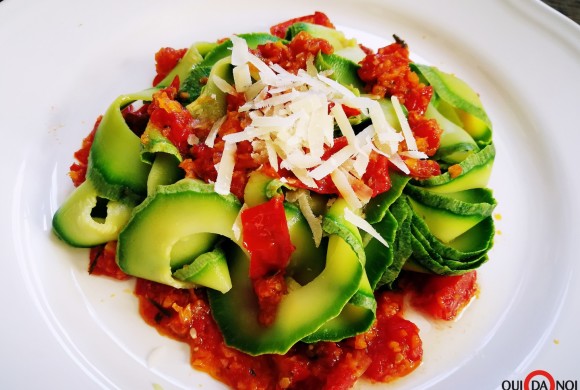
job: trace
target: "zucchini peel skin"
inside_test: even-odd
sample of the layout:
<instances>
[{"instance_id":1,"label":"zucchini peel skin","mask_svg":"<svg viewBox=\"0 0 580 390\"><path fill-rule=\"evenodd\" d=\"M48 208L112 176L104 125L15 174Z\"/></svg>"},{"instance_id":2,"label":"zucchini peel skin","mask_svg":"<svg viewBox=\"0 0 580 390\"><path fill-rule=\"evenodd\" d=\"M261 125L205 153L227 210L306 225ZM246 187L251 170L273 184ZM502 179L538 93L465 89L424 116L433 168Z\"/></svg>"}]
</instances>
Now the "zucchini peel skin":
<instances>
[{"instance_id":1,"label":"zucchini peel skin","mask_svg":"<svg viewBox=\"0 0 580 390\"><path fill-rule=\"evenodd\" d=\"M70 245L76 247L93 247L107 242L116 239L119 233L130 218L132 208L125 204L113 201L108 201L106 216L102 221L94 219L91 214L97 203L98 194L93 184L87 180L74 190L74 191L61 206L54 215L52 221L53 230L58 237Z\"/></svg>"}]
</instances>

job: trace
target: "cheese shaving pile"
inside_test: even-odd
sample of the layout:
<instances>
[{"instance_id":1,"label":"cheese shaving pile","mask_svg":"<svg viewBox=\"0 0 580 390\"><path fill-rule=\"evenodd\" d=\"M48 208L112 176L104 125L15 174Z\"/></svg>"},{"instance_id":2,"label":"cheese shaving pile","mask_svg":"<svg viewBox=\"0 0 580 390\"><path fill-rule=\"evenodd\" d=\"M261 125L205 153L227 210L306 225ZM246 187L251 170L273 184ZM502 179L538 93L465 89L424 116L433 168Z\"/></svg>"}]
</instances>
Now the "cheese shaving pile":
<instances>
[{"instance_id":1,"label":"cheese shaving pile","mask_svg":"<svg viewBox=\"0 0 580 390\"><path fill-rule=\"evenodd\" d=\"M225 147L222 158L217 167L218 176L215 185L215 191L221 194L229 194L235 159L235 144L242 141L251 141L255 152L266 156L271 166L276 170L283 168L289 170L305 185L313 189L317 188L316 180L329 176L342 196L353 209L360 209L371 197L360 180L366 170L372 150L383 155L403 172L408 173L408 168L398 153L399 143L405 141L408 149L407 154L416 158L425 158L422 152L418 152L414 138L398 100L392 99L402 131L398 132L387 121L378 101L366 96L357 96L353 91L330 78L329 72L319 72L311 61L295 75L276 64L269 65L250 52L244 39L232 35L232 56L234 86L213 75L215 85L225 93L243 93L247 101L239 108L239 112L247 112L251 122L243 131L224 136ZM361 111L362 116L370 119L370 124L356 135L342 105ZM328 148L333 146L336 126L349 143L326 159L321 159ZM205 142L212 147L218 129L223 120L217 121Z\"/></svg>"}]
</instances>

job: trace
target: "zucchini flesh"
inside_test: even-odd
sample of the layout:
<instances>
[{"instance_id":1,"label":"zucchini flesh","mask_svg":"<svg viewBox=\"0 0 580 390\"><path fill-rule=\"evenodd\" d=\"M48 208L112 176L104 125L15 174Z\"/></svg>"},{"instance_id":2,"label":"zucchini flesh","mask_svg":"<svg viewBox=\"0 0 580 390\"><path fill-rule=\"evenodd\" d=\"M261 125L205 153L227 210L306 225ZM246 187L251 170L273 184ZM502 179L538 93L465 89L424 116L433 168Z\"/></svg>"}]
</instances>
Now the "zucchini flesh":
<instances>
[{"instance_id":1,"label":"zucchini flesh","mask_svg":"<svg viewBox=\"0 0 580 390\"><path fill-rule=\"evenodd\" d=\"M339 315L326 322L317 330L302 340L306 342L329 341L338 341L361 333L369 329L375 319L376 303L373 290L366 272L363 267L363 272L356 292L342 310ZM345 199L337 199L331 207L326 216L323 225L327 234L335 234L349 244L352 250L357 256L361 265L365 266L366 260L361 236L357 228L344 219L344 211L347 206Z\"/></svg>"},{"instance_id":2,"label":"zucchini flesh","mask_svg":"<svg viewBox=\"0 0 580 390\"><path fill-rule=\"evenodd\" d=\"M157 84L156 87L161 88L169 86L173 81L176 77L182 82L186 77L196 65L203 60L203 56L198 49L203 47L203 44L193 44L187 51L184 55L179 61L177 65L168 73L166 77Z\"/></svg>"},{"instance_id":3,"label":"zucchini flesh","mask_svg":"<svg viewBox=\"0 0 580 390\"><path fill-rule=\"evenodd\" d=\"M226 93L217 87L212 76L214 75L231 83L233 78L231 68L231 57L226 57L216 62L208 75L207 83L203 88L199 96L185 108L197 119L202 121L206 121L211 125L226 114Z\"/></svg>"},{"instance_id":4,"label":"zucchini flesh","mask_svg":"<svg viewBox=\"0 0 580 390\"><path fill-rule=\"evenodd\" d=\"M226 344L252 355L271 353L284 354L297 342L315 331L328 320L337 316L358 288L362 274L362 267L357 256L348 243L337 235L332 235L329 239L325 268L317 277L307 284L293 288L280 302L274 322L269 327L264 327L258 323L258 308L251 281L248 277L249 269L249 259L243 252L237 249L229 264L232 281L232 289L224 294L209 290L208 295L213 315L224 337Z\"/></svg>"},{"instance_id":5,"label":"zucchini flesh","mask_svg":"<svg viewBox=\"0 0 580 390\"><path fill-rule=\"evenodd\" d=\"M159 185L168 185L176 182L183 178L184 172L179 168L177 159L171 154L160 152L156 154L147 179L147 194L150 195L154 193Z\"/></svg>"},{"instance_id":6,"label":"zucchini flesh","mask_svg":"<svg viewBox=\"0 0 580 390\"><path fill-rule=\"evenodd\" d=\"M424 116L429 119L435 119L443 131L440 142L440 146L436 153L435 158L444 162L452 164L461 162L470 154L479 150L479 147L472 137L462 128L440 114L432 104L429 104Z\"/></svg>"},{"instance_id":7,"label":"zucchini flesh","mask_svg":"<svg viewBox=\"0 0 580 390\"><path fill-rule=\"evenodd\" d=\"M458 176L452 177L450 173L446 172L438 176L423 180L413 180L412 184L423 187L432 192L443 193L456 192L474 188L483 188L487 185L492 169L495 156L495 146L492 144L487 146L480 151L469 155L465 160L458 164L461 171Z\"/></svg>"},{"instance_id":8,"label":"zucchini flesh","mask_svg":"<svg viewBox=\"0 0 580 390\"><path fill-rule=\"evenodd\" d=\"M231 289L231 280L227 266L227 261L224 253L219 247L214 250L200 255L190 264L186 265L173 273L173 278L207 287L224 293Z\"/></svg>"},{"instance_id":9,"label":"zucchini flesh","mask_svg":"<svg viewBox=\"0 0 580 390\"><path fill-rule=\"evenodd\" d=\"M409 185L405 188L405 192L409 197L409 201L415 214L423 219L429 228L430 232L444 242L448 242L458 237L476 225L491 214L495 208L496 202L489 189L480 189L468 190L470 194L465 194L466 190L461 193L442 194L433 193L420 187Z\"/></svg>"},{"instance_id":10,"label":"zucchini flesh","mask_svg":"<svg viewBox=\"0 0 580 390\"><path fill-rule=\"evenodd\" d=\"M182 239L200 233L207 233L223 236L237 243L232 227L242 206L233 195L223 196L213 192L213 186L191 179L184 179L174 184L167 186L160 186L156 192L135 208L132 217L118 237L117 260L120 268L127 274L169 285L178 288L188 288L195 287L194 283L175 279L172 274L171 259L172 248ZM222 278L219 272L215 277Z\"/></svg>"},{"instance_id":11,"label":"zucchini flesh","mask_svg":"<svg viewBox=\"0 0 580 390\"><path fill-rule=\"evenodd\" d=\"M131 207L120 202L108 201L106 206L107 210L105 219L101 221L97 220L90 215L97 204L98 195L97 191L91 182L87 180L74 190L74 191L60 207L53 217L52 222L53 230L57 236L70 245L76 247L91 247L99 245L115 239L130 217L131 213Z\"/></svg>"},{"instance_id":12,"label":"zucchini flesh","mask_svg":"<svg viewBox=\"0 0 580 390\"><path fill-rule=\"evenodd\" d=\"M482 145L490 144L492 139L492 124L483 107L477 93L466 83L462 80L451 74L443 72L436 68L427 65L413 64L413 68L421 74L433 88L439 97L457 110L457 114L462 120L463 126L478 143Z\"/></svg>"},{"instance_id":13,"label":"zucchini flesh","mask_svg":"<svg viewBox=\"0 0 580 390\"><path fill-rule=\"evenodd\" d=\"M150 89L139 93L121 96L112 103L104 115L95 134L94 140L90 151L87 172L87 179L91 181L101 196L108 199L133 203L141 201L147 194L147 179L151 165L142 162L140 157L141 153L141 142L139 137L133 133L125 121L121 112L121 108L137 100L150 101L155 89Z\"/></svg>"}]
</instances>

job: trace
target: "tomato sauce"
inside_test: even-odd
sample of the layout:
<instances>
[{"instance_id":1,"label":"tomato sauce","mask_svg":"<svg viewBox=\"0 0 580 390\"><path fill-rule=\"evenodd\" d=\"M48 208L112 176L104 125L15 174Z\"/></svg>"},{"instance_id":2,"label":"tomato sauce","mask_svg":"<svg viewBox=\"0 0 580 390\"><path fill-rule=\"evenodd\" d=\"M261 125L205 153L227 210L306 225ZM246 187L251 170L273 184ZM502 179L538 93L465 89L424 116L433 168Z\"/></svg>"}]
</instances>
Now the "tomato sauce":
<instances>
[{"instance_id":1,"label":"tomato sauce","mask_svg":"<svg viewBox=\"0 0 580 390\"><path fill-rule=\"evenodd\" d=\"M291 19L273 26L270 29L271 34L280 38L284 39L286 35L288 29L291 25L295 23L302 22L320 25L330 28L334 28L334 26L331 22L329 18L323 13L318 11L313 14Z\"/></svg>"},{"instance_id":2,"label":"tomato sauce","mask_svg":"<svg viewBox=\"0 0 580 390\"><path fill-rule=\"evenodd\" d=\"M356 382L362 379L372 382L387 383L409 374L421 364L423 349L418 327L404 318L406 296L412 304L432 318L451 321L473 298L477 290L476 273L472 271L462 276L440 276L406 272L401 276L400 291L376 291L377 307L377 318L373 326L366 333L338 342L298 343L285 355L268 354L257 356L251 356L227 346L212 316L204 289L178 289L142 279L136 279L135 293L139 300L139 312L146 322L157 329L159 333L190 345L190 362L193 367L208 374L234 389L328 389L339 390L352 388ZM116 266L114 255L115 242L91 250L91 273L121 279L129 278Z\"/></svg>"},{"instance_id":3,"label":"tomato sauce","mask_svg":"<svg viewBox=\"0 0 580 390\"><path fill-rule=\"evenodd\" d=\"M371 359L371 363L365 373L365 377L371 380L379 382L388 382L408 374L420 364L422 357L422 344L417 326L403 317L403 304L404 294L389 292L384 292L378 296L377 320L374 329L375 335L369 339L368 353Z\"/></svg>"},{"instance_id":4,"label":"tomato sauce","mask_svg":"<svg viewBox=\"0 0 580 390\"><path fill-rule=\"evenodd\" d=\"M314 38L305 31L301 31L293 38L289 44L285 45L281 42L269 42L263 45L257 46L257 55L263 59L267 64L278 64L288 71L292 73L296 74L299 69L305 69L307 60L314 57L319 53L328 54L332 54L333 50L333 46L326 40L318 38Z\"/></svg>"},{"instance_id":5,"label":"tomato sauce","mask_svg":"<svg viewBox=\"0 0 580 390\"><path fill-rule=\"evenodd\" d=\"M400 283L409 293L411 297L411 304L434 319L451 320L457 317L462 310L469 304L476 295L477 291L477 275L476 271L471 271L462 275L452 276L446 276L415 273L408 273L401 279Z\"/></svg>"},{"instance_id":6,"label":"tomato sauce","mask_svg":"<svg viewBox=\"0 0 580 390\"><path fill-rule=\"evenodd\" d=\"M188 142L189 137L193 132L195 122L188 110L175 100L178 90L179 80L176 79L172 85L157 92L153 96L153 101L149 106L147 111L150 117L150 123L160 130L165 137L174 144L182 155L187 153L190 146Z\"/></svg>"},{"instance_id":7,"label":"tomato sauce","mask_svg":"<svg viewBox=\"0 0 580 390\"><path fill-rule=\"evenodd\" d=\"M102 245L91 248L89 258L90 258L89 269L89 274L94 275L107 276L119 280L126 280L130 278L130 276L126 275L118 266L116 262L116 253L117 241L112 241Z\"/></svg>"},{"instance_id":8,"label":"tomato sauce","mask_svg":"<svg viewBox=\"0 0 580 390\"><path fill-rule=\"evenodd\" d=\"M407 374L419 365L422 355L422 346L417 327L403 318L403 293L383 292L378 297L378 312L376 324L366 333L340 342L321 342L313 344L297 343L286 355L262 355L253 357L226 346L213 319L203 290L180 290L139 279L135 290L140 302L140 311L146 322L155 327L160 333L186 343L190 345L192 365L235 389L349 389L361 378L381 382L387 382Z\"/></svg>"},{"instance_id":9,"label":"tomato sauce","mask_svg":"<svg viewBox=\"0 0 580 390\"><path fill-rule=\"evenodd\" d=\"M188 49L176 49L168 47L160 49L155 55L156 67L155 65L157 74L153 81L153 86L157 85L160 82L172 71L177 64L180 59L184 56Z\"/></svg>"},{"instance_id":10,"label":"tomato sauce","mask_svg":"<svg viewBox=\"0 0 580 390\"><path fill-rule=\"evenodd\" d=\"M366 91L380 97L387 97L396 96L399 100L408 110L408 122L416 140L418 150L432 157L439 148L442 131L436 121L424 118L424 114L433 94L432 86L427 86L421 83L417 74L411 70L410 65L409 51L407 45L395 36L396 42L380 49L375 53L368 54L361 62L361 67L358 72L359 76L366 84ZM405 162L410 170L410 176L419 179L424 179L440 174L441 170L436 161L405 158Z\"/></svg>"},{"instance_id":11,"label":"tomato sauce","mask_svg":"<svg viewBox=\"0 0 580 390\"><path fill-rule=\"evenodd\" d=\"M77 187L84 182L86 178L86 174L88 166L88 162L90 150L93 143L95 134L103 116L99 116L94 125L92 130L83 140L80 149L74 153L74 157L76 161L70 166L69 171L69 176L72 181L74 186Z\"/></svg>"},{"instance_id":12,"label":"tomato sauce","mask_svg":"<svg viewBox=\"0 0 580 390\"><path fill-rule=\"evenodd\" d=\"M139 311L144 320L160 333L190 345L190 364L234 389L350 389L361 378L374 382L389 382L408 374L421 364L423 349L418 327L404 318L404 302L408 302L434 319L450 320L457 317L477 293L476 272L448 277L403 272L398 291L376 291L377 309L376 321L366 333L338 342L298 343L284 355L251 356L227 346L212 316L205 289L179 289L140 279L136 280L135 293L139 301ZM203 143L210 129L193 121L189 113L175 100L179 84L174 84L156 93L152 103L137 110L125 109L123 113L135 134L141 135L148 120L163 130L163 134L177 146L184 158L180 166L188 176L206 181L216 181L215 165L220 161L224 146L223 135L241 131L249 124L249 118L236 110L244 101L242 96L228 96L228 112L212 148ZM440 130L435 122L425 119L423 115L433 91L421 84L409 67L408 48L399 40L374 54L368 51L358 74L367 84L367 91L380 96L397 96L409 112L409 122L421 151L433 156L439 146ZM286 46L274 42L257 47L256 53L267 62L276 63L293 72L305 67L307 58L319 52L330 54L333 48L324 40L312 38L306 33L300 33ZM286 290L283 272L284 264L277 262L272 270L266 261L255 263L254 289L261 304L261 321L266 324L274 318L277 305ZM120 270L115 259L116 241L90 249L89 273L124 280L130 278ZM248 141L238 143L231 190L241 200L249 172L258 169L265 162L254 159L252 146ZM372 153L366 174L360 179L361 185L370 190L373 196L390 189L389 162L384 156ZM84 182L90 147L99 121L75 155L77 162L71 166L70 175L75 185ZM163 48L156 55L156 84L170 72L186 51ZM436 161L406 158L406 163L414 177L425 178L441 173ZM299 20L333 27L324 14L316 13ZM317 181L319 192L330 194L338 192L330 179ZM285 37L287 28L298 18L272 27L272 34ZM285 177L291 185L300 183L282 168L277 174L265 164L264 171ZM346 144L346 140L338 138L327 156ZM286 259L292 249L286 245L280 258ZM359 114L344 107L348 115ZM191 142L192 134L200 142Z\"/></svg>"}]
</instances>

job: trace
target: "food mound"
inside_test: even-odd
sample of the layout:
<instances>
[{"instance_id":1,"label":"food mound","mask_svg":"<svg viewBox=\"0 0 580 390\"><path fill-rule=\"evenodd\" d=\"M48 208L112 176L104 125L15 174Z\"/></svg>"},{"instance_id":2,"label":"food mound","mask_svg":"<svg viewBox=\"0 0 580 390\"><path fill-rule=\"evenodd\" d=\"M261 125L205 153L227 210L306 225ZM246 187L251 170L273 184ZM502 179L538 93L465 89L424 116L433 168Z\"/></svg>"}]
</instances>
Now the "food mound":
<instances>
[{"instance_id":1,"label":"food mound","mask_svg":"<svg viewBox=\"0 0 580 390\"><path fill-rule=\"evenodd\" d=\"M476 268L487 262L495 231L491 214L496 202L487 186L495 155L491 125L477 94L462 80L437 68L410 61L408 44L395 35L393 43L374 51L337 30L325 14L318 12L272 26L269 33L240 33L214 42L197 42L187 49L162 48L155 54L156 72L152 87L116 98L77 151L69 173L76 188L53 217L53 231L70 246L91 248L89 273L121 279L135 278L141 316L163 334L191 345L191 365L233 388L288 389L349 389L361 378L374 382L388 382L411 372L421 363L423 347L417 326L404 318L406 304L437 320L453 320L477 292Z\"/></svg>"}]
</instances>

